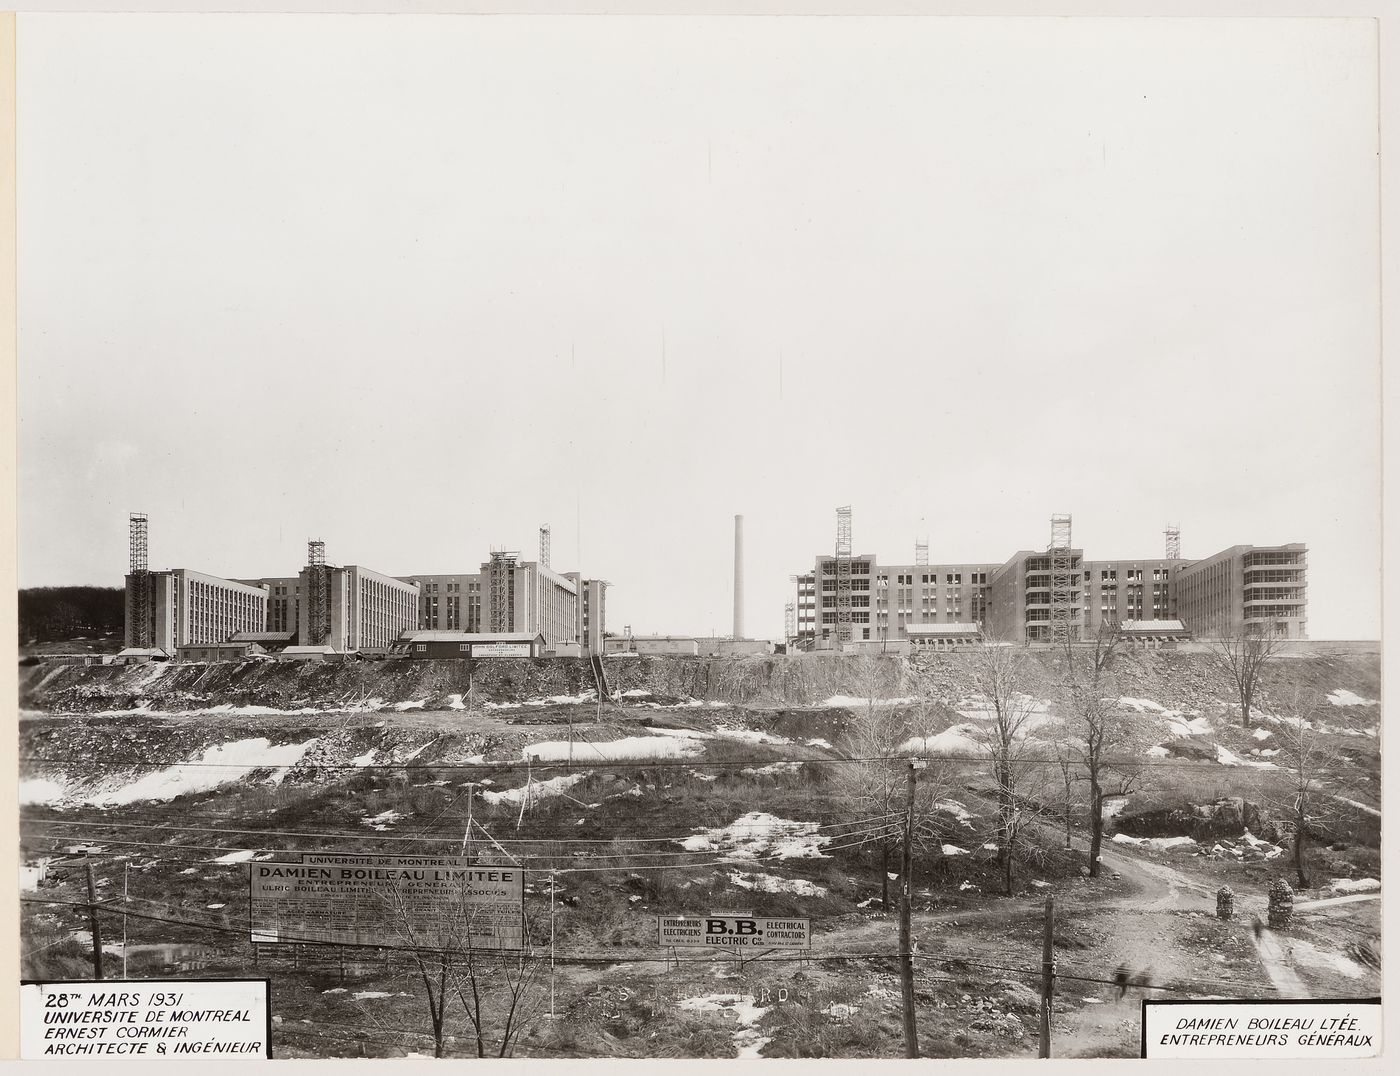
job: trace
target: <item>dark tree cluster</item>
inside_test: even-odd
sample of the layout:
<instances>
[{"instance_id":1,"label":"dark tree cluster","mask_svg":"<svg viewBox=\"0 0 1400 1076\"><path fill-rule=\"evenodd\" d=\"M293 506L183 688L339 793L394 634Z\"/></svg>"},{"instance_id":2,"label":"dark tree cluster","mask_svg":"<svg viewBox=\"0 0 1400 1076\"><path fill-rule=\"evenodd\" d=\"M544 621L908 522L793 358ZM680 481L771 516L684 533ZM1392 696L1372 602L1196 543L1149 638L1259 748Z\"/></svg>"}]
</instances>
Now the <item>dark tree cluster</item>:
<instances>
[{"instance_id":1,"label":"dark tree cluster","mask_svg":"<svg viewBox=\"0 0 1400 1076\"><path fill-rule=\"evenodd\" d=\"M124 589L116 587L84 586L21 588L18 597L18 618L19 636L22 643L50 642L122 632L124 628Z\"/></svg>"}]
</instances>

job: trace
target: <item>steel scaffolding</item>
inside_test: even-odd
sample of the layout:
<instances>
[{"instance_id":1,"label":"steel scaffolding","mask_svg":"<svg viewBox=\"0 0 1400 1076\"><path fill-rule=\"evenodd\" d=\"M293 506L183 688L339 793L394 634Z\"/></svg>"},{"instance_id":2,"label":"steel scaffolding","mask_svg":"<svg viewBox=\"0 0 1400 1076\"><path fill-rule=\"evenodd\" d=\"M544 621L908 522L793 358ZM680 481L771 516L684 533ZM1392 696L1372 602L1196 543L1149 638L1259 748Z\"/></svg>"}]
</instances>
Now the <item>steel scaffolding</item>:
<instances>
[{"instance_id":1,"label":"steel scaffolding","mask_svg":"<svg viewBox=\"0 0 1400 1076\"><path fill-rule=\"evenodd\" d=\"M1181 559L1181 536L1180 525L1175 523L1168 523L1165 529L1165 554L1167 559Z\"/></svg>"},{"instance_id":2,"label":"steel scaffolding","mask_svg":"<svg viewBox=\"0 0 1400 1076\"><path fill-rule=\"evenodd\" d=\"M1078 637L1075 629L1076 591L1071 536L1071 516L1067 514L1054 514L1051 519L1051 538L1048 551L1050 563L1050 641L1057 646L1062 646Z\"/></svg>"},{"instance_id":3,"label":"steel scaffolding","mask_svg":"<svg viewBox=\"0 0 1400 1076\"><path fill-rule=\"evenodd\" d=\"M129 567L131 593L130 610L131 621L130 646L144 648L151 646L151 591L148 561L148 517L146 513L132 512L129 516Z\"/></svg>"},{"instance_id":4,"label":"steel scaffolding","mask_svg":"<svg viewBox=\"0 0 1400 1076\"><path fill-rule=\"evenodd\" d=\"M308 637L304 645L325 646L330 635L329 612L329 580L325 558L325 541L311 538L308 542Z\"/></svg>"},{"instance_id":5,"label":"steel scaffolding","mask_svg":"<svg viewBox=\"0 0 1400 1076\"><path fill-rule=\"evenodd\" d=\"M835 556L836 578L836 611L837 641L843 645L852 640L852 510L850 505L837 508L837 531Z\"/></svg>"},{"instance_id":6,"label":"steel scaffolding","mask_svg":"<svg viewBox=\"0 0 1400 1076\"><path fill-rule=\"evenodd\" d=\"M539 526L539 565L546 569L551 567L550 559L551 555L551 529L549 523Z\"/></svg>"},{"instance_id":7,"label":"steel scaffolding","mask_svg":"<svg viewBox=\"0 0 1400 1076\"><path fill-rule=\"evenodd\" d=\"M506 632L511 630L511 619L509 606L512 588L511 583L518 557L518 552L496 551L492 550L488 569L490 598L490 630L494 632Z\"/></svg>"}]
</instances>

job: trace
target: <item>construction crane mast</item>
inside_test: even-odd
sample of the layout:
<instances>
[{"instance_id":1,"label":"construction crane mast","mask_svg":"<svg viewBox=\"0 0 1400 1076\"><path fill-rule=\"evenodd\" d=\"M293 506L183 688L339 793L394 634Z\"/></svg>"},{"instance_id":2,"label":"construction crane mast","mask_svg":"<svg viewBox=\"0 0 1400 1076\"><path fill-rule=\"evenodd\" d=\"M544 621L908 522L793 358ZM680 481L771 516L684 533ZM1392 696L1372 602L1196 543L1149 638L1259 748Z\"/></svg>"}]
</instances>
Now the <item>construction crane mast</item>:
<instances>
[{"instance_id":1,"label":"construction crane mast","mask_svg":"<svg viewBox=\"0 0 1400 1076\"><path fill-rule=\"evenodd\" d=\"M489 569L490 615L489 630L500 633L511 630L511 620L509 607L514 571L518 558L518 552L492 550L490 557Z\"/></svg>"},{"instance_id":2,"label":"construction crane mast","mask_svg":"<svg viewBox=\"0 0 1400 1076\"><path fill-rule=\"evenodd\" d=\"M852 510L850 505L837 508L837 530L835 556L836 578L836 619L838 645L843 646L852 640Z\"/></svg>"},{"instance_id":3,"label":"construction crane mast","mask_svg":"<svg viewBox=\"0 0 1400 1076\"><path fill-rule=\"evenodd\" d=\"M307 645L325 646L330 635L329 613L329 578L326 566L324 540L308 539L308 634Z\"/></svg>"},{"instance_id":4,"label":"construction crane mast","mask_svg":"<svg viewBox=\"0 0 1400 1076\"><path fill-rule=\"evenodd\" d=\"M130 646L141 648L152 646L150 634L150 583L148 561L148 517L146 513L132 512L129 516L129 573L131 577L131 593L130 614L132 621L130 636Z\"/></svg>"},{"instance_id":5,"label":"construction crane mast","mask_svg":"<svg viewBox=\"0 0 1400 1076\"><path fill-rule=\"evenodd\" d=\"M1175 523L1168 523L1165 529L1165 554L1167 559L1181 559L1181 534L1180 525Z\"/></svg>"},{"instance_id":6,"label":"construction crane mast","mask_svg":"<svg viewBox=\"0 0 1400 1076\"><path fill-rule=\"evenodd\" d=\"M1071 516L1067 514L1056 514L1051 516L1051 537L1048 552L1050 564L1050 639L1055 646L1064 646L1076 637L1074 628L1075 594L1071 532Z\"/></svg>"},{"instance_id":7,"label":"construction crane mast","mask_svg":"<svg viewBox=\"0 0 1400 1076\"><path fill-rule=\"evenodd\" d=\"M796 638L797 630L796 602L788 601L785 605L785 645L791 645Z\"/></svg>"},{"instance_id":8,"label":"construction crane mast","mask_svg":"<svg viewBox=\"0 0 1400 1076\"><path fill-rule=\"evenodd\" d=\"M538 559L541 567L547 569L551 567L550 561L551 553L551 528L549 524L539 526L539 554Z\"/></svg>"}]
</instances>

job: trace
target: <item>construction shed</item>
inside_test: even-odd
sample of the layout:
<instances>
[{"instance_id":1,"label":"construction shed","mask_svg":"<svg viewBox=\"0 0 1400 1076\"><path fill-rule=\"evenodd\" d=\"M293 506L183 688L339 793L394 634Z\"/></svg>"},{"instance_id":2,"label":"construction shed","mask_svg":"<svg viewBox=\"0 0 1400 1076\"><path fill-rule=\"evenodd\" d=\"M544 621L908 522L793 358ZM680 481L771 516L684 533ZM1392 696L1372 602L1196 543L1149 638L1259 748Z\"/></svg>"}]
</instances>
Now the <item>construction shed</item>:
<instances>
[{"instance_id":1,"label":"construction shed","mask_svg":"<svg viewBox=\"0 0 1400 1076\"><path fill-rule=\"evenodd\" d=\"M189 644L181 645L176 648L177 660L183 662L240 661L267 654L264 648L257 643L248 641L225 641L227 642Z\"/></svg>"},{"instance_id":2,"label":"construction shed","mask_svg":"<svg viewBox=\"0 0 1400 1076\"><path fill-rule=\"evenodd\" d=\"M235 643L255 643L268 653L275 653L283 650L294 643L296 635L294 631L247 631L234 633L229 641Z\"/></svg>"},{"instance_id":3,"label":"construction shed","mask_svg":"<svg viewBox=\"0 0 1400 1076\"><path fill-rule=\"evenodd\" d=\"M518 632L478 633L438 630L405 632L393 649L394 654L412 659L477 658L532 658L542 656L548 646L542 633Z\"/></svg>"}]
</instances>

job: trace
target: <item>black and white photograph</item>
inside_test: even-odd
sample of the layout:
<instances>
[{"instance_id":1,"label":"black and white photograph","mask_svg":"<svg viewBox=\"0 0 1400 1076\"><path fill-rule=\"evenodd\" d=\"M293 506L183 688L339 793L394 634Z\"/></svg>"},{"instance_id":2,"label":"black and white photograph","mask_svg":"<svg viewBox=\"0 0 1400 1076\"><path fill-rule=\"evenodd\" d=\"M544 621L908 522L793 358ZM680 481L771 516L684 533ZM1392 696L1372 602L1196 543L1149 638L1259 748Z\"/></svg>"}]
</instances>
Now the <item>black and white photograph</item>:
<instances>
[{"instance_id":1,"label":"black and white photograph","mask_svg":"<svg viewBox=\"0 0 1400 1076\"><path fill-rule=\"evenodd\" d=\"M18 942L13 996L18 1058L98 1069L115 1062L506 1058L540 1068L588 1060L1155 1059L1373 1068L1382 1052L1382 690L1381 35L1376 18L52 12L14 17L17 639Z\"/></svg>"}]
</instances>

